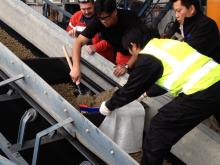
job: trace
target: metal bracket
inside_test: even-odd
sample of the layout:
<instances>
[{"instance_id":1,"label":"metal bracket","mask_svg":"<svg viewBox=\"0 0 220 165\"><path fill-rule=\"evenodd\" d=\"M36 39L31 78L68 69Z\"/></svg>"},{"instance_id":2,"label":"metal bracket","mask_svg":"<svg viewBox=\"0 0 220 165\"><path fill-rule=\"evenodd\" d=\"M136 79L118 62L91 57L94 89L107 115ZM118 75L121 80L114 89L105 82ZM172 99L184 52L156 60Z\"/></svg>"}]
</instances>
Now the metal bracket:
<instances>
[{"instance_id":1,"label":"metal bracket","mask_svg":"<svg viewBox=\"0 0 220 165\"><path fill-rule=\"evenodd\" d=\"M20 79L24 78L24 75L23 74L19 74L19 75L13 77L6 80L0 82L0 87L8 84L11 82L13 82Z\"/></svg>"},{"instance_id":2,"label":"metal bracket","mask_svg":"<svg viewBox=\"0 0 220 165\"><path fill-rule=\"evenodd\" d=\"M41 142L41 138L46 135L47 135L52 132L64 126L65 125L70 123L73 122L73 119L69 117L70 118L65 119L65 120L58 123L38 133L37 132L36 138L34 150L32 161L32 165L36 165L39 151L39 146Z\"/></svg>"},{"instance_id":3,"label":"metal bracket","mask_svg":"<svg viewBox=\"0 0 220 165\"><path fill-rule=\"evenodd\" d=\"M28 140L26 140L23 144L21 148L20 144L16 143L17 144L13 144L10 146L10 150L12 153L16 152L25 151L25 150L34 148L35 141L35 137L34 139ZM53 138L47 136L43 137L42 136L41 144L47 144L62 140L64 139L63 135L59 134L55 134L53 137Z\"/></svg>"},{"instance_id":4,"label":"metal bracket","mask_svg":"<svg viewBox=\"0 0 220 165\"><path fill-rule=\"evenodd\" d=\"M9 160L1 155L0 156L0 164L9 165L17 165L15 163Z\"/></svg>"},{"instance_id":5,"label":"metal bracket","mask_svg":"<svg viewBox=\"0 0 220 165\"><path fill-rule=\"evenodd\" d=\"M15 90L9 89L9 91L5 94L0 95L0 102L7 101L8 101L21 98L21 96L17 93L13 91Z\"/></svg>"},{"instance_id":6,"label":"metal bracket","mask_svg":"<svg viewBox=\"0 0 220 165\"><path fill-rule=\"evenodd\" d=\"M28 164L24 159L19 153L20 152L14 152L10 150L11 145L12 146L10 142L5 138L1 132L0 133L0 150L4 152L4 153L8 158L9 159L19 165L28 165Z\"/></svg>"},{"instance_id":7,"label":"metal bracket","mask_svg":"<svg viewBox=\"0 0 220 165\"><path fill-rule=\"evenodd\" d=\"M30 109L29 110L25 112L20 121L19 129L18 134L18 136L17 143L20 144L20 147L24 146L23 145L25 132L27 123L30 122L31 122L35 120L37 116L37 112L35 111L36 110L32 108Z\"/></svg>"}]
</instances>

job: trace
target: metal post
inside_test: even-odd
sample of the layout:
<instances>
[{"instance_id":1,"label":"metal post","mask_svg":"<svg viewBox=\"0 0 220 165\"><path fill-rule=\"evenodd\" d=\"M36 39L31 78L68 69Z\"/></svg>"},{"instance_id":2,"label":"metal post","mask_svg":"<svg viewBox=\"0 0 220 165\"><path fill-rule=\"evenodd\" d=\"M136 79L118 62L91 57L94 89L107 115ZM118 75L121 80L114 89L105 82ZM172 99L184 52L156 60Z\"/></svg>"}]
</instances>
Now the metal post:
<instances>
[{"instance_id":1,"label":"metal post","mask_svg":"<svg viewBox=\"0 0 220 165\"><path fill-rule=\"evenodd\" d=\"M18 136L17 143L21 145L19 146L22 147L24 140L25 132L27 123L30 122L34 121L36 119L37 113L32 107L30 110L29 108L29 110L25 112L20 121L19 129L18 134Z\"/></svg>"},{"instance_id":2,"label":"metal post","mask_svg":"<svg viewBox=\"0 0 220 165\"><path fill-rule=\"evenodd\" d=\"M34 150L32 161L32 165L36 165L39 151L39 147L41 140L42 137L60 128L69 123L73 122L73 119L72 118L69 118L65 119L65 120L54 125L38 133L37 132L36 138Z\"/></svg>"},{"instance_id":3,"label":"metal post","mask_svg":"<svg viewBox=\"0 0 220 165\"><path fill-rule=\"evenodd\" d=\"M69 18L73 15L71 14L65 10L63 10L63 9L59 7L55 4L48 0L43 0L46 4L50 5L53 9L61 13L67 17Z\"/></svg>"}]
</instances>

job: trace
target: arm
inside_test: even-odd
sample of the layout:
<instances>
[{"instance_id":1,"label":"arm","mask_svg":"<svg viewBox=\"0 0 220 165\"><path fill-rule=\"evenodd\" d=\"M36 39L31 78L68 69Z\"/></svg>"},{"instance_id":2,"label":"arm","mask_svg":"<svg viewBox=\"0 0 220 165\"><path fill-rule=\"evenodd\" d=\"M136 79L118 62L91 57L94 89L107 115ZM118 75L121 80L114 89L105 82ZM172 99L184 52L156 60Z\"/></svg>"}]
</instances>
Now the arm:
<instances>
[{"instance_id":1,"label":"arm","mask_svg":"<svg viewBox=\"0 0 220 165\"><path fill-rule=\"evenodd\" d=\"M75 15L72 15L70 19L67 27L66 30L68 32L73 29L74 26L75 28L75 18L76 20Z\"/></svg>"},{"instance_id":2,"label":"arm","mask_svg":"<svg viewBox=\"0 0 220 165\"><path fill-rule=\"evenodd\" d=\"M84 31L83 30L81 34L86 37L90 39L92 38L94 39L95 37L94 36L98 33L100 32L100 24L101 24L97 19L93 19L87 26L85 30ZM88 45L87 47L86 45L87 52L90 54L92 54L96 51L94 46L92 45Z\"/></svg>"},{"instance_id":3,"label":"arm","mask_svg":"<svg viewBox=\"0 0 220 165\"><path fill-rule=\"evenodd\" d=\"M80 11L77 12L71 16L68 26L66 29L66 30L69 34L70 36L75 37L75 33L76 29L75 28L77 24L78 23L79 23L81 16L82 15Z\"/></svg>"},{"instance_id":4,"label":"arm","mask_svg":"<svg viewBox=\"0 0 220 165\"><path fill-rule=\"evenodd\" d=\"M70 19L67 27L66 30L68 32L73 29L74 25L72 23L73 15Z\"/></svg>"},{"instance_id":5,"label":"arm","mask_svg":"<svg viewBox=\"0 0 220 165\"><path fill-rule=\"evenodd\" d=\"M134 68L130 74L129 78L127 82L124 86L114 93L111 99L106 102L106 107L111 111L115 109L125 105L131 102L136 99L147 90L162 76L163 68L163 67L160 61L154 57L149 55L139 55L137 62Z\"/></svg>"},{"instance_id":6,"label":"arm","mask_svg":"<svg viewBox=\"0 0 220 165\"><path fill-rule=\"evenodd\" d=\"M148 97L154 97L162 95L166 93L167 93L167 91L156 84L152 85L151 87L146 93Z\"/></svg>"},{"instance_id":7,"label":"arm","mask_svg":"<svg viewBox=\"0 0 220 165\"><path fill-rule=\"evenodd\" d=\"M72 51L72 60L73 66L71 70L70 75L74 83L75 82L80 82L81 75L80 74L80 66L81 50L82 46L86 44L86 43L90 40L82 35L79 35L78 39L77 37L76 39L73 46Z\"/></svg>"},{"instance_id":8,"label":"arm","mask_svg":"<svg viewBox=\"0 0 220 165\"><path fill-rule=\"evenodd\" d=\"M101 52L106 50L110 48L111 46L107 41L102 39L100 34L99 33L95 35L92 40L93 41L93 45L88 45L86 46L87 50L88 53L90 54L94 54L96 52L100 53Z\"/></svg>"},{"instance_id":9,"label":"arm","mask_svg":"<svg viewBox=\"0 0 220 165\"><path fill-rule=\"evenodd\" d=\"M131 69L135 66L134 65L138 58L138 55L132 55L128 62L127 62L129 69Z\"/></svg>"},{"instance_id":10,"label":"arm","mask_svg":"<svg viewBox=\"0 0 220 165\"><path fill-rule=\"evenodd\" d=\"M97 52L105 51L107 49L111 47L111 46L106 40L102 40L94 44L94 46Z\"/></svg>"},{"instance_id":11,"label":"arm","mask_svg":"<svg viewBox=\"0 0 220 165\"><path fill-rule=\"evenodd\" d=\"M125 64L121 64L116 66L114 71L113 74L118 77L122 76L129 70L125 67L127 64L129 69L133 68L134 65L137 60L138 56L136 55L131 55L131 56L127 63Z\"/></svg>"}]
</instances>

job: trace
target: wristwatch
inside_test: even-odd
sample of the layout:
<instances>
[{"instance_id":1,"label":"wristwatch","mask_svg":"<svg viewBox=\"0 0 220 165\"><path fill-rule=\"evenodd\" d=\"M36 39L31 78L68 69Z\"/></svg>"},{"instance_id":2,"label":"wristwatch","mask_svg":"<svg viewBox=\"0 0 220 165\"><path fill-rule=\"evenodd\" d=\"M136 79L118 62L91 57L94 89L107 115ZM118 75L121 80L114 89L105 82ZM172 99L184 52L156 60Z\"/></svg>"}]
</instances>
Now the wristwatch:
<instances>
[{"instance_id":1,"label":"wristwatch","mask_svg":"<svg viewBox=\"0 0 220 165\"><path fill-rule=\"evenodd\" d=\"M130 65L126 64L124 66L128 72L129 69L129 66Z\"/></svg>"}]
</instances>

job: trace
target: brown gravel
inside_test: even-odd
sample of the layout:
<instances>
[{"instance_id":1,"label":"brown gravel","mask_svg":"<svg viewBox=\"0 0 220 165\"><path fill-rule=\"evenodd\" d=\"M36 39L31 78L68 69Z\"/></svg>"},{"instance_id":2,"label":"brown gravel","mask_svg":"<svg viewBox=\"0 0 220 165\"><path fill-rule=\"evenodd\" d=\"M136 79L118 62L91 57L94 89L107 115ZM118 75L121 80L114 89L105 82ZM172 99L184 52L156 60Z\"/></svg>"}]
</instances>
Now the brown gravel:
<instances>
[{"instance_id":1,"label":"brown gravel","mask_svg":"<svg viewBox=\"0 0 220 165\"><path fill-rule=\"evenodd\" d=\"M36 56L32 53L31 49L28 48L21 43L13 36L6 31L5 30L5 29L0 26L0 42L1 42L7 47L17 56L21 59L25 59L36 58ZM69 102L74 106L76 106L76 99L72 91L74 90L73 86L71 84L65 83L61 83L63 84L58 84L51 86L61 95Z\"/></svg>"},{"instance_id":2,"label":"brown gravel","mask_svg":"<svg viewBox=\"0 0 220 165\"><path fill-rule=\"evenodd\" d=\"M19 42L13 37L9 34L1 27L0 28L0 42L1 42L7 47L15 54L22 59L24 59L35 58L35 57L32 53L30 49L27 48Z\"/></svg>"},{"instance_id":3,"label":"brown gravel","mask_svg":"<svg viewBox=\"0 0 220 165\"><path fill-rule=\"evenodd\" d=\"M130 154L130 156L134 159L139 163L141 163L142 153L142 151L139 152ZM171 165L173 164L168 161L169 160L164 160L162 165Z\"/></svg>"},{"instance_id":4,"label":"brown gravel","mask_svg":"<svg viewBox=\"0 0 220 165\"><path fill-rule=\"evenodd\" d=\"M101 103L104 101L109 99L117 88L113 88L113 89L106 91L104 91L98 94L92 96L90 95L84 95L80 96L80 94L76 99L76 101L78 105L81 104L85 104L91 107L100 107Z\"/></svg>"},{"instance_id":5,"label":"brown gravel","mask_svg":"<svg viewBox=\"0 0 220 165\"><path fill-rule=\"evenodd\" d=\"M62 84L58 84L51 86L62 96L71 104L78 109L77 103L76 102L76 98L74 94L73 93L74 89L73 85L72 85L69 83L60 83Z\"/></svg>"},{"instance_id":6,"label":"brown gravel","mask_svg":"<svg viewBox=\"0 0 220 165\"><path fill-rule=\"evenodd\" d=\"M140 152L129 154L129 155L139 163L141 162L142 154L141 150Z\"/></svg>"},{"instance_id":7,"label":"brown gravel","mask_svg":"<svg viewBox=\"0 0 220 165\"><path fill-rule=\"evenodd\" d=\"M107 91L101 92L100 94L92 96L88 95L83 95L76 97L75 96L73 90L74 92L74 88L72 84L71 86L71 83L60 83L62 84L58 84L51 86L61 95L71 104L76 108L79 109L79 104L85 104L92 107L99 107L102 101L109 99L112 95L115 89L114 89ZM15 38L19 35L12 35L6 31L5 32L5 28L2 28L0 25L0 42L1 42L7 47L15 54L20 58L23 59L37 58L36 57L31 50L32 49L25 46L21 43Z\"/></svg>"}]
</instances>

